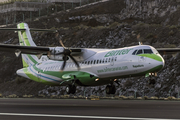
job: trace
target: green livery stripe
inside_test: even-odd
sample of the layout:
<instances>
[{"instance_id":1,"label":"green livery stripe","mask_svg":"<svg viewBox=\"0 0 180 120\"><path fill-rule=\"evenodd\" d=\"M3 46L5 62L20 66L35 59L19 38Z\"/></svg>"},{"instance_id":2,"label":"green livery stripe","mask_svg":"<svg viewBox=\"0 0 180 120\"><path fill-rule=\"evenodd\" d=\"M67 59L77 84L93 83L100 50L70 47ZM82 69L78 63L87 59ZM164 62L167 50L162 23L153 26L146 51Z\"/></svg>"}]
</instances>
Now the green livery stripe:
<instances>
[{"instance_id":1,"label":"green livery stripe","mask_svg":"<svg viewBox=\"0 0 180 120\"><path fill-rule=\"evenodd\" d=\"M35 64L39 63L30 55L27 55L30 60Z\"/></svg>"},{"instance_id":2,"label":"green livery stripe","mask_svg":"<svg viewBox=\"0 0 180 120\"><path fill-rule=\"evenodd\" d=\"M35 66L32 67L37 71L39 71L39 72L44 74L49 75L60 78L62 78L62 74L63 75L60 71L53 71L55 72L50 71L46 71L42 72L44 71L40 69ZM72 73L72 70L71 72L69 71L66 73ZM65 70L63 73L66 72Z\"/></svg>"},{"instance_id":3,"label":"green livery stripe","mask_svg":"<svg viewBox=\"0 0 180 120\"><path fill-rule=\"evenodd\" d=\"M74 74L78 80L84 85L95 85L96 87L96 84L101 85L103 85L103 82L105 85L106 81L98 81L98 82L94 80L98 77L93 76L95 77L90 77L90 74L85 72L77 71L62 71L64 72L56 71L52 72L54 71L44 71L43 73L43 70L39 69L35 66L32 67L35 69L35 70L40 72L40 74L49 75L55 77L57 77L63 80L75 79L74 78Z\"/></svg>"},{"instance_id":4,"label":"green livery stripe","mask_svg":"<svg viewBox=\"0 0 180 120\"><path fill-rule=\"evenodd\" d=\"M162 58L160 56L153 54L141 54L137 56L142 56L153 59L158 61L163 62Z\"/></svg>"},{"instance_id":5,"label":"green livery stripe","mask_svg":"<svg viewBox=\"0 0 180 120\"><path fill-rule=\"evenodd\" d=\"M29 42L28 38L25 31L22 31L20 32L22 36L26 45L27 46L31 46ZM25 27L24 28L24 23L20 23L20 25L19 23L20 29L24 29ZM23 40L19 41L22 42Z\"/></svg>"},{"instance_id":6,"label":"green livery stripe","mask_svg":"<svg viewBox=\"0 0 180 120\"><path fill-rule=\"evenodd\" d=\"M25 62L23 58L22 59L24 69L25 67L29 67L29 65Z\"/></svg>"},{"instance_id":7,"label":"green livery stripe","mask_svg":"<svg viewBox=\"0 0 180 120\"><path fill-rule=\"evenodd\" d=\"M31 71L30 73L27 68L23 68L23 72L31 79L37 82L39 82L38 78L32 74L31 75Z\"/></svg>"},{"instance_id":8,"label":"green livery stripe","mask_svg":"<svg viewBox=\"0 0 180 120\"><path fill-rule=\"evenodd\" d=\"M59 85L59 83L55 83L51 82L41 79L36 76L35 77L32 73L31 75L31 71L30 73L27 68L23 68L23 71L30 79L35 81L38 82L48 85Z\"/></svg>"},{"instance_id":9,"label":"green livery stripe","mask_svg":"<svg viewBox=\"0 0 180 120\"><path fill-rule=\"evenodd\" d=\"M20 31L18 32L20 45L27 46L31 46L30 42L29 41L27 36L26 31ZM33 62L35 64L39 63L32 57L32 55L27 55L27 56L31 62ZM24 29L25 27L24 28L24 23L20 23L19 26L20 29ZM23 67L30 66L23 60L22 59L23 65ZM36 57L37 56L33 55L34 56Z\"/></svg>"},{"instance_id":10,"label":"green livery stripe","mask_svg":"<svg viewBox=\"0 0 180 120\"><path fill-rule=\"evenodd\" d=\"M24 41L26 45L27 46L31 46L29 42L28 38L25 31L23 31L22 34Z\"/></svg>"}]
</instances>

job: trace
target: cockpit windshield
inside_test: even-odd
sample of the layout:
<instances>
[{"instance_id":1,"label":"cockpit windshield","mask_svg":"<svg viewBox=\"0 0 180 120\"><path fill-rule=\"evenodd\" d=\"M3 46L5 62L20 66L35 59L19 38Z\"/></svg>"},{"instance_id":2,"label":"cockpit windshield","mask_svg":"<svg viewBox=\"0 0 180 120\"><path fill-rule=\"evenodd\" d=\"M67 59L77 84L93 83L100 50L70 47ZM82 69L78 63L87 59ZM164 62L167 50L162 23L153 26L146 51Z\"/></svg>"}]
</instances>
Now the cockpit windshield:
<instances>
[{"instance_id":1,"label":"cockpit windshield","mask_svg":"<svg viewBox=\"0 0 180 120\"><path fill-rule=\"evenodd\" d=\"M145 54L153 54L153 52L155 52L150 49L138 49L140 50L135 50L132 54L132 55Z\"/></svg>"},{"instance_id":2,"label":"cockpit windshield","mask_svg":"<svg viewBox=\"0 0 180 120\"><path fill-rule=\"evenodd\" d=\"M159 53L156 49L152 48L153 53L155 54L159 54Z\"/></svg>"}]
</instances>

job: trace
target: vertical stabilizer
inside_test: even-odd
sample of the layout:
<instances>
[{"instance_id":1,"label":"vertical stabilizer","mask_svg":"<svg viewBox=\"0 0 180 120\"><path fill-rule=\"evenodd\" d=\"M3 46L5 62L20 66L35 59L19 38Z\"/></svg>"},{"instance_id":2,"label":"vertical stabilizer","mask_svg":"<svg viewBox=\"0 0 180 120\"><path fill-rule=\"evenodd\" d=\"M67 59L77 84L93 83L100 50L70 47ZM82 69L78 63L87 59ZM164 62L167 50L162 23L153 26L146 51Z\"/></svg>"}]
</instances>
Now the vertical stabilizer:
<instances>
[{"instance_id":1,"label":"vertical stabilizer","mask_svg":"<svg viewBox=\"0 0 180 120\"><path fill-rule=\"evenodd\" d=\"M32 39L30 32L30 30L28 26L29 25L25 23L21 23L17 25L17 28L20 29L24 29L26 30L18 31L19 41L20 45L23 46L36 46L36 45ZM23 67L26 67L31 66L37 63L39 62L37 61L39 61L37 56L36 55L22 54L22 57Z\"/></svg>"}]
</instances>

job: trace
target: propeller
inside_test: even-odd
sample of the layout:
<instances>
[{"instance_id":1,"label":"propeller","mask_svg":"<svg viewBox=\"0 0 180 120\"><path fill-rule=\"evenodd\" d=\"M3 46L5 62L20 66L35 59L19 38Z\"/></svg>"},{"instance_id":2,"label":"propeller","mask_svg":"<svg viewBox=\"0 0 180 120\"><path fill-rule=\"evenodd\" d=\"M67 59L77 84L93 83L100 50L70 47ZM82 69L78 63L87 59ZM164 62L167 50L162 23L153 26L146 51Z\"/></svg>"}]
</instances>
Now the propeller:
<instances>
[{"instance_id":1,"label":"propeller","mask_svg":"<svg viewBox=\"0 0 180 120\"><path fill-rule=\"evenodd\" d=\"M67 61L69 58L67 57L70 57L73 62L74 62L78 69L79 71L80 69L80 67L78 63L75 59L75 58L70 54L74 51L70 49L65 47L61 39L59 39L59 42L64 49L64 51L60 53L55 54L58 55L59 55L63 54L64 56L63 57L63 61L64 61L61 67L61 71L60 69L61 73L64 69L66 65ZM56 37L59 36L59 32L56 36Z\"/></svg>"}]
</instances>

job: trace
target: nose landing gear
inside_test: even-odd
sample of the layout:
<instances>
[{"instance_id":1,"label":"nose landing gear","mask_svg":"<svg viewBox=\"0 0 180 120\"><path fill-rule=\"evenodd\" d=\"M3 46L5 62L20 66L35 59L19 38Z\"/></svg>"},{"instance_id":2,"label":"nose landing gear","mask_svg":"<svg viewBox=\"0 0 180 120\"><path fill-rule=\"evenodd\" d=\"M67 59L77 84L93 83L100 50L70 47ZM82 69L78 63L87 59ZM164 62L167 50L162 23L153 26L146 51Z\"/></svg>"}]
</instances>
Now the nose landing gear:
<instances>
[{"instance_id":1,"label":"nose landing gear","mask_svg":"<svg viewBox=\"0 0 180 120\"><path fill-rule=\"evenodd\" d=\"M156 81L154 77L157 76L157 73L149 73L150 76L148 77L150 77L148 81L149 85L153 85L157 82Z\"/></svg>"},{"instance_id":2,"label":"nose landing gear","mask_svg":"<svg viewBox=\"0 0 180 120\"><path fill-rule=\"evenodd\" d=\"M155 79L151 78L148 80L149 85L154 85L156 83Z\"/></svg>"}]
</instances>

